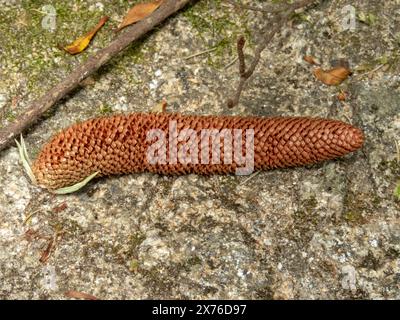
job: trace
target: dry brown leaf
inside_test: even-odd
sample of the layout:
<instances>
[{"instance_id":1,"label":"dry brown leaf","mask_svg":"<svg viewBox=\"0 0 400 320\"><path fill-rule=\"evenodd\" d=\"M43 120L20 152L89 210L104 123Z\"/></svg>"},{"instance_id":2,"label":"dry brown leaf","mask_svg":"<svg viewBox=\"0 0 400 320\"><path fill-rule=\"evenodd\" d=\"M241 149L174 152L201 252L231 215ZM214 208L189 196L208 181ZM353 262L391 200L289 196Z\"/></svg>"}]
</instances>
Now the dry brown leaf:
<instances>
[{"instance_id":1,"label":"dry brown leaf","mask_svg":"<svg viewBox=\"0 0 400 320\"><path fill-rule=\"evenodd\" d=\"M338 85L348 78L348 77L351 73L352 72L348 69L344 67L340 66L341 67L336 67L327 71L325 71L321 68L317 67L319 68L314 69L314 74L316 78L322 82L327 85Z\"/></svg>"},{"instance_id":2,"label":"dry brown leaf","mask_svg":"<svg viewBox=\"0 0 400 320\"><path fill-rule=\"evenodd\" d=\"M64 294L66 297L78 299L93 300L98 300L98 298L92 295L82 292L71 290L64 293Z\"/></svg>"},{"instance_id":3,"label":"dry brown leaf","mask_svg":"<svg viewBox=\"0 0 400 320\"><path fill-rule=\"evenodd\" d=\"M85 35L77 39L72 43L71 44L64 47L63 49L67 52L73 55L77 54L81 52L86 49L86 48L89 44L91 40L101 27L106 23L109 18L110 17L104 16L106 17L101 18L97 25L89 32Z\"/></svg>"},{"instance_id":4,"label":"dry brown leaf","mask_svg":"<svg viewBox=\"0 0 400 320\"><path fill-rule=\"evenodd\" d=\"M164 0L156 0L151 2L145 3L141 3L134 6L129 10L119 27L117 28L117 32L129 25L130 25L144 19L152 13L161 5Z\"/></svg>"},{"instance_id":5,"label":"dry brown leaf","mask_svg":"<svg viewBox=\"0 0 400 320\"><path fill-rule=\"evenodd\" d=\"M319 65L319 64L315 59L314 57L307 55L303 57L304 60L309 63L313 65Z\"/></svg>"}]
</instances>

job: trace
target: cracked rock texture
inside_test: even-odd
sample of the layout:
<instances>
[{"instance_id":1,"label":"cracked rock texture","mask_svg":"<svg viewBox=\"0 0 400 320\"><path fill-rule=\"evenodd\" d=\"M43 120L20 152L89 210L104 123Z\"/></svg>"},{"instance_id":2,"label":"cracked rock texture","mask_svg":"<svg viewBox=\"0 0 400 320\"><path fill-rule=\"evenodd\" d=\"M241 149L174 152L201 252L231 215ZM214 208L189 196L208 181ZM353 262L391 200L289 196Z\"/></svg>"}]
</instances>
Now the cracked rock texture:
<instances>
[{"instance_id":1,"label":"cracked rock texture","mask_svg":"<svg viewBox=\"0 0 400 320\"><path fill-rule=\"evenodd\" d=\"M78 193L57 197L31 185L18 160L17 148L13 146L0 153L0 299L63 299L68 290L84 292L102 299L188 298L193 299L400 299L400 200L393 193L400 179L400 165L395 142L400 140L400 1L326 1L310 10L298 12L291 23L285 26L268 46L256 71L244 92L239 106L229 110L225 105L238 79L237 66L231 63L235 56L235 42L240 33L247 37L246 59L252 58L260 30L269 18L260 12L236 9L223 1L202 0L186 8L82 83L81 87L56 106L24 135L32 159L48 139L63 128L78 121L106 114L150 110L163 99L168 103L167 110L189 114L213 114L309 116L328 117L349 122L363 129L367 138L363 149L344 158L314 166L262 172L250 177L228 176L195 176L168 177L152 174L128 175L95 180ZM47 1L15 1L0 1L0 125L6 126L34 100L55 84L89 56L109 43L114 36L113 31L134 1L53 1L56 17L54 29L44 22ZM338 88L325 86L314 78L311 66L302 60L305 54L314 56L326 70L338 59L347 59L355 74ZM72 57L59 50L57 44L70 42L91 28L102 15L110 15L110 20L83 54ZM347 29L349 6L353 6L355 14L353 29ZM341 89L349 93L347 100L339 103L337 96ZM268 5L268 1L241 1L262 7ZM191 58L186 58L209 49L213 50Z\"/></svg>"}]
</instances>

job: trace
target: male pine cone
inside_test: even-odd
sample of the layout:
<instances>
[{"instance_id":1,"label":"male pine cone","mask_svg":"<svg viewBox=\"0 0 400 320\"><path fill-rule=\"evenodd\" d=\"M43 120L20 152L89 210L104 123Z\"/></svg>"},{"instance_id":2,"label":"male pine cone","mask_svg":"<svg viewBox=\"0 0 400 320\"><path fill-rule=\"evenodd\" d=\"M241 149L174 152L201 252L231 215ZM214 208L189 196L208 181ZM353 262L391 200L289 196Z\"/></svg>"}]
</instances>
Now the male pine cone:
<instances>
[{"instance_id":1,"label":"male pine cone","mask_svg":"<svg viewBox=\"0 0 400 320\"><path fill-rule=\"evenodd\" d=\"M230 153L233 148L226 148L230 142L219 135L220 145L214 143L216 138L207 140L204 146L199 141L203 130L242 132L240 139L242 155L246 156L246 141L251 142L245 132L253 130L253 150L254 170L260 170L298 166L315 163L339 157L356 150L362 146L364 138L361 130L343 122L335 120L294 117L281 117L271 118L228 116L194 116L166 113L151 114L141 113L131 114L97 118L73 125L55 136L43 148L33 165L33 172L39 185L52 190L72 185L84 179L95 172L99 172L99 176L128 173L151 172L162 174L183 174L192 173L209 175L235 173L239 167L243 166L235 155L228 157L233 161L226 163L227 149ZM164 146L159 142L159 151L165 151L164 161L154 162L149 157L149 151L157 141L154 135L149 137L151 131L161 133L158 138L165 137ZM191 129L198 139L189 142L171 134L171 123L176 125L177 134L185 129ZM179 152L185 152L195 143L199 143L192 151L189 161L182 162ZM173 157L171 146L172 142L176 143L178 156ZM217 152L220 161L213 161L211 152ZM204 157L204 151L208 152L210 156ZM208 157L208 162L202 161Z\"/></svg>"}]
</instances>

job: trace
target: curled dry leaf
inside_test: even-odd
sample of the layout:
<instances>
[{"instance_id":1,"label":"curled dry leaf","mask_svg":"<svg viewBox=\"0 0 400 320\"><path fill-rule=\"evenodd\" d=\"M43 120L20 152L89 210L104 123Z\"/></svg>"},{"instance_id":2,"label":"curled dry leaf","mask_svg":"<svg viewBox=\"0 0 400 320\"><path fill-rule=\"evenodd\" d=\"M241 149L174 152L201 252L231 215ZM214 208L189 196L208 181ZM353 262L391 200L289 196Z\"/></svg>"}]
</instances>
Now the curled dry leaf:
<instances>
[{"instance_id":1,"label":"curled dry leaf","mask_svg":"<svg viewBox=\"0 0 400 320\"><path fill-rule=\"evenodd\" d=\"M318 65L321 63L318 63L314 57L307 55L303 57L304 61L308 62L310 64L314 65Z\"/></svg>"},{"instance_id":2,"label":"curled dry leaf","mask_svg":"<svg viewBox=\"0 0 400 320\"><path fill-rule=\"evenodd\" d=\"M77 54L81 52L86 49L86 48L89 44L91 40L101 27L106 23L109 18L110 17L104 16L106 17L101 18L97 25L89 32L85 35L77 39L72 43L71 44L64 47L63 48L65 51L73 55Z\"/></svg>"},{"instance_id":3,"label":"curled dry leaf","mask_svg":"<svg viewBox=\"0 0 400 320\"><path fill-rule=\"evenodd\" d=\"M151 2L145 3L141 3L134 6L129 10L119 27L117 28L117 32L129 25L130 25L144 19L152 13L161 5L164 0L156 0Z\"/></svg>"},{"instance_id":4,"label":"curled dry leaf","mask_svg":"<svg viewBox=\"0 0 400 320\"><path fill-rule=\"evenodd\" d=\"M348 78L349 75L351 75L351 71L347 68L340 66L341 67L336 67L327 71L322 70L324 69L318 67L318 68L314 69L314 74L316 78L322 82L327 85L338 85Z\"/></svg>"},{"instance_id":5,"label":"curled dry leaf","mask_svg":"<svg viewBox=\"0 0 400 320\"><path fill-rule=\"evenodd\" d=\"M98 300L98 298L92 295L82 292L71 290L64 293L64 294L66 297L78 299L93 300Z\"/></svg>"}]
</instances>

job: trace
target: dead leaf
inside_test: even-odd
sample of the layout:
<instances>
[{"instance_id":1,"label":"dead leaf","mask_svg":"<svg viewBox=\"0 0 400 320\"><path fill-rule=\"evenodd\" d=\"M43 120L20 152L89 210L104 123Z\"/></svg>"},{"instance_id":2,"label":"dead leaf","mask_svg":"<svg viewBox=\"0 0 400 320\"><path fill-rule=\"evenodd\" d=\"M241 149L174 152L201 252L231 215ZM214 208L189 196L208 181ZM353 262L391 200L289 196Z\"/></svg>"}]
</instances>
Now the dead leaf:
<instances>
[{"instance_id":1,"label":"dead leaf","mask_svg":"<svg viewBox=\"0 0 400 320\"><path fill-rule=\"evenodd\" d=\"M92 295L82 292L71 290L64 293L64 294L66 297L78 299L93 300L99 300L98 298Z\"/></svg>"},{"instance_id":2,"label":"dead leaf","mask_svg":"<svg viewBox=\"0 0 400 320\"><path fill-rule=\"evenodd\" d=\"M340 66L341 67L336 67L327 71L325 71L321 68L315 68L313 74L314 72L315 77L322 82L327 85L338 85L348 78L349 75L351 75L351 71L348 69L344 67Z\"/></svg>"},{"instance_id":3,"label":"dead leaf","mask_svg":"<svg viewBox=\"0 0 400 320\"><path fill-rule=\"evenodd\" d=\"M110 17L104 16L106 17L101 18L97 25L89 32L85 35L77 39L72 43L71 44L64 47L63 49L67 52L73 55L77 54L81 52L86 49L86 48L89 44L91 40L101 27L106 23L109 18Z\"/></svg>"},{"instance_id":4,"label":"dead leaf","mask_svg":"<svg viewBox=\"0 0 400 320\"><path fill-rule=\"evenodd\" d=\"M319 65L321 64L317 62L314 57L307 55L303 57L304 60L310 64L315 65Z\"/></svg>"},{"instance_id":5,"label":"dead leaf","mask_svg":"<svg viewBox=\"0 0 400 320\"><path fill-rule=\"evenodd\" d=\"M130 9L124 18L122 22L115 32L117 32L129 25L130 25L144 19L152 13L161 5L164 0L156 0L151 2L145 3L141 3L134 6Z\"/></svg>"}]
</instances>

